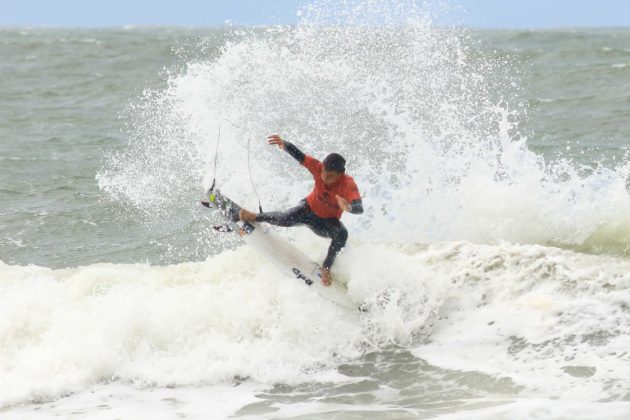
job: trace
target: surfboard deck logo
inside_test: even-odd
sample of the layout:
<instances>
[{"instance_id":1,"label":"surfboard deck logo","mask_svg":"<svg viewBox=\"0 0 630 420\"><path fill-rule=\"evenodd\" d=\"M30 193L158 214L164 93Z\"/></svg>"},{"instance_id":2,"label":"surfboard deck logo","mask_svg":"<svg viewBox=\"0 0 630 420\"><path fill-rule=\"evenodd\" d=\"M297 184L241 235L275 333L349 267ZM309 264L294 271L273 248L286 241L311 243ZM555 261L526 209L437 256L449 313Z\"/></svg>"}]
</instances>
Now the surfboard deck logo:
<instances>
[{"instance_id":1,"label":"surfboard deck logo","mask_svg":"<svg viewBox=\"0 0 630 420\"><path fill-rule=\"evenodd\" d=\"M304 275L303 275L299 269L294 267L292 270L295 275L298 279L300 279L304 280L305 283L310 286L310 285L314 282Z\"/></svg>"}]
</instances>

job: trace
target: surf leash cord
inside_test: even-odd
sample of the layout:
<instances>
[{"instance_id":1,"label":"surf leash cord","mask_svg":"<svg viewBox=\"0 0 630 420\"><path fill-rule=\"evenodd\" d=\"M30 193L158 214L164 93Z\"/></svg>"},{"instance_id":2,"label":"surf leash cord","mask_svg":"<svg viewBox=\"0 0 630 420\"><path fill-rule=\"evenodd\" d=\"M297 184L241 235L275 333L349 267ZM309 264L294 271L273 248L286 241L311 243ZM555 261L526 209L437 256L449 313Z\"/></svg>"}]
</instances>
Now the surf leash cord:
<instances>
[{"instance_id":1,"label":"surf leash cord","mask_svg":"<svg viewBox=\"0 0 630 420\"><path fill-rule=\"evenodd\" d=\"M263 211L260 198L254 183L251 170L250 159L250 146L252 135L251 130L240 126L231 121L227 119L222 119L219 125L215 151L213 173L213 179L212 184L209 190L210 194L213 192L216 184L216 175L218 158L219 146L221 138L221 128L224 121L239 129L248 132L247 149L247 160L248 172L251 185L254 193L257 199L258 203L259 212L262 213Z\"/></svg>"}]
</instances>

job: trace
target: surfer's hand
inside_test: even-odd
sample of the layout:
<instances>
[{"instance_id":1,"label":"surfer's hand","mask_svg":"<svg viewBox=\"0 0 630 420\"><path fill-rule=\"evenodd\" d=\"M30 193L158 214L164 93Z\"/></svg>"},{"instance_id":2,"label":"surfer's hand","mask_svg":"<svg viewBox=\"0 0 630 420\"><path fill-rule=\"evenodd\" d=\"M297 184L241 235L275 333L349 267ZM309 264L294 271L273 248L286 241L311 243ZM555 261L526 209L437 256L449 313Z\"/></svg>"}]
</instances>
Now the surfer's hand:
<instances>
[{"instance_id":1,"label":"surfer's hand","mask_svg":"<svg viewBox=\"0 0 630 420\"><path fill-rule=\"evenodd\" d=\"M272 145L276 145L283 149L285 148L285 143L283 139L277 134L273 134L273 135L268 136L267 141L268 139L268 144Z\"/></svg>"},{"instance_id":2,"label":"surfer's hand","mask_svg":"<svg viewBox=\"0 0 630 420\"><path fill-rule=\"evenodd\" d=\"M329 286L333 283L332 282L329 269L323 267L320 269L320 273L322 284L325 286Z\"/></svg>"},{"instance_id":3,"label":"surfer's hand","mask_svg":"<svg viewBox=\"0 0 630 420\"><path fill-rule=\"evenodd\" d=\"M350 212L352 209L352 207L348 201L342 197L338 195L336 195L337 202L340 208L345 211Z\"/></svg>"}]
</instances>

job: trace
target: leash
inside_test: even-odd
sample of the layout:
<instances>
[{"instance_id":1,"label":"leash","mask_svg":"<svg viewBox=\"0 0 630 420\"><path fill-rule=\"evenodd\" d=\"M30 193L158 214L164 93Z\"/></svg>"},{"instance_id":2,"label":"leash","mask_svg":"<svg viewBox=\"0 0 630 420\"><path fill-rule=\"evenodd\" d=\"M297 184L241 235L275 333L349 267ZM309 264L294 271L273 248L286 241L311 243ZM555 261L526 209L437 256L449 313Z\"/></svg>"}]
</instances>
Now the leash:
<instances>
[{"instance_id":1,"label":"leash","mask_svg":"<svg viewBox=\"0 0 630 420\"><path fill-rule=\"evenodd\" d=\"M219 125L215 151L213 174L213 180L209 192L212 193L215 187L216 183L216 176L218 157L219 147L221 139L221 128L223 123L226 122L239 129L248 132L247 149L247 160L248 172L251 185L258 202L259 212L262 213L263 211L260 198L254 183L251 170L250 159L250 146L252 135L251 130L240 126L237 124L227 119L222 119Z\"/></svg>"}]
</instances>

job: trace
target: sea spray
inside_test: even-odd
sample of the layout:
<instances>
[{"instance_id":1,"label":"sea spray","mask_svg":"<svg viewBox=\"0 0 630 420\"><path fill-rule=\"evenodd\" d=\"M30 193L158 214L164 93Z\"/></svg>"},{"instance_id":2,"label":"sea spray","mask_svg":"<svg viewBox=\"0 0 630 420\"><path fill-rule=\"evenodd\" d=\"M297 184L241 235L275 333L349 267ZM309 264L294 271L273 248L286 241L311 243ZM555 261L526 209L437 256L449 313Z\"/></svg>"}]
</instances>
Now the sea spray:
<instances>
[{"instance_id":1,"label":"sea spray","mask_svg":"<svg viewBox=\"0 0 630 420\"><path fill-rule=\"evenodd\" d=\"M311 183L308 174L288 157L265 144L265 136L277 132L316 158L336 150L348 158L348 171L356 178L366 203L365 216L343 218L354 236L365 240L405 243L410 241L429 242L464 239L482 243L513 242L554 244L573 248L625 253L627 237L617 237L607 246L600 236L621 223L630 206L623 172L602 168L589 171L568 159L547 160L528 149L526 136L519 129L520 120L526 117L516 73L505 71L516 66L507 55L480 56L473 31L435 26L428 10L408 5L401 20L401 4L388 2L347 2L334 13L316 3L305 9L299 26L235 30L216 57L188 62L184 71L169 76L166 90L148 92L128 107L127 147L109 156L97 177L101 188L142 215L144 221L159 225L175 219L181 224L196 223L201 214L194 205L213 180L215 152L218 143L216 179L223 190L247 207L257 207L249 178L250 170L266 211L291 206L308 193ZM191 241L207 252L218 249L217 238L204 229L191 232ZM170 248L171 258L178 259L176 249Z\"/></svg>"}]
</instances>

